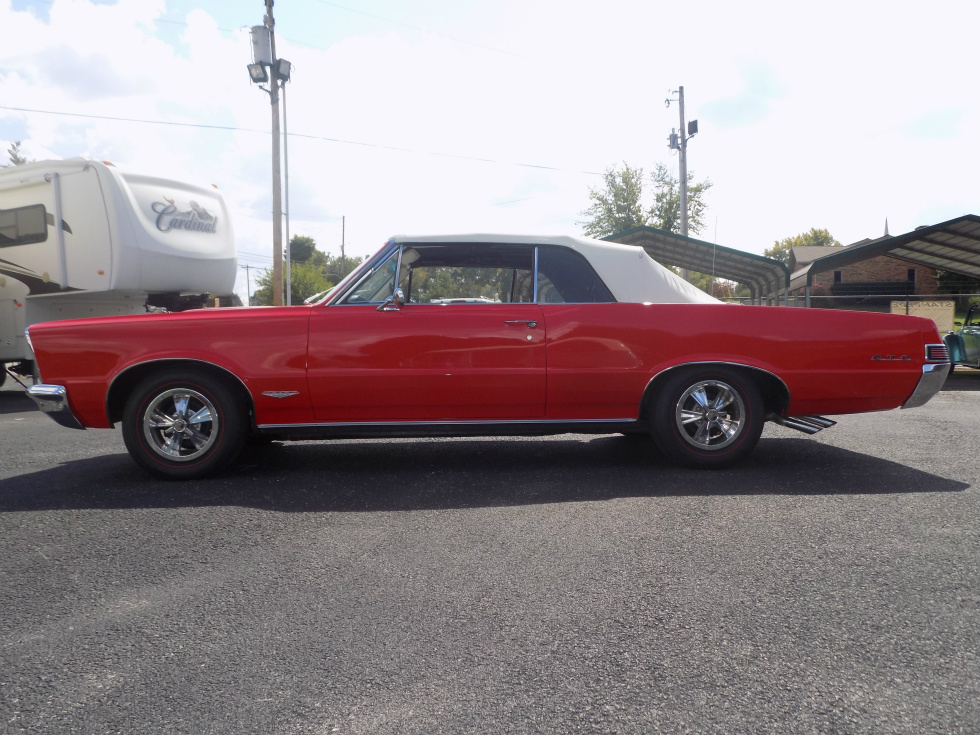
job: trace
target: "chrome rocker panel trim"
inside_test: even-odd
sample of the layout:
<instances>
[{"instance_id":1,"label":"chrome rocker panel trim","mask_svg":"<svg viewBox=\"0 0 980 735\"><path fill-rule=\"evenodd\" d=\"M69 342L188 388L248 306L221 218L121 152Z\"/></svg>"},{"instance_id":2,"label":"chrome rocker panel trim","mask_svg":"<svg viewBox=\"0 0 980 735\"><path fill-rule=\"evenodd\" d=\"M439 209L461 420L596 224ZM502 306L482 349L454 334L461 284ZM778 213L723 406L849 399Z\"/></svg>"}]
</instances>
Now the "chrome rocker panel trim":
<instances>
[{"instance_id":1,"label":"chrome rocker panel trim","mask_svg":"<svg viewBox=\"0 0 980 735\"><path fill-rule=\"evenodd\" d=\"M934 395L940 391L947 378L950 366L950 362L923 364L922 375L912 395L900 408L913 408L921 406L928 402Z\"/></svg>"},{"instance_id":2,"label":"chrome rocker panel trim","mask_svg":"<svg viewBox=\"0 0 980 735\"><path fill-rule=\"evenodd\" d=\"M58 424L67 428L83 430L85 429L73 414L68 403L67 392L64 386L45 384L38 384L28 388L27 393L41 411L46 414Z\"/></svg>"},{"instance_id":3,"label":"chrome rocker panel trim","mask_svg":"<svg viewBox=\"0 0 980 735\"><path fill-rule=\"evenodd\" d=\"M294 439L328 438L342 439L351 438L439 437L520 436L541 436L568 433L591 434L604 434L637 431L637 419L622 419L568 420L503 420L442 421L328 422L308 424L265 424L255 427L260 434Z\"/></svg>"}]
</instances>

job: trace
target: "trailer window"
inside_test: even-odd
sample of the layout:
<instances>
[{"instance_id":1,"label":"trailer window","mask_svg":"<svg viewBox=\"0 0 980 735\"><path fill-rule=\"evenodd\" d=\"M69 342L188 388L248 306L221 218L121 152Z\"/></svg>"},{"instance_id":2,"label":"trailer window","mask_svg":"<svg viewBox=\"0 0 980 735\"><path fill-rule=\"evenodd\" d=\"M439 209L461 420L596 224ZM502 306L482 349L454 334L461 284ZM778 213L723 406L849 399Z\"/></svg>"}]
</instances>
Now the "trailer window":
<instances>
[{"instance_id":1,"label":"trailer window","mask_svg":"<svg viewBox=\"0 0 980 735\"><path fill-rule=\"evenodd\" d=\"M38 204L23 207L0 210L0 248L44 242L47 238L47 217L44 205Z\"/></svg>"}]
</instances>

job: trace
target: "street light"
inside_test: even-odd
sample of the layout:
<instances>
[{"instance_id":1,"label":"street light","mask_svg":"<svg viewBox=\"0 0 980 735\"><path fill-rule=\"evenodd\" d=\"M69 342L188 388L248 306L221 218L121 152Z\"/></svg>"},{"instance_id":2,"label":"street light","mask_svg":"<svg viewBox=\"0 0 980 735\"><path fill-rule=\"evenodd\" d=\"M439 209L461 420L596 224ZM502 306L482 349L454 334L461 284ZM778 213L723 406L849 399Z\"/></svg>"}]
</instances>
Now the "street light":
<instances>
[{"instance_id":1,"label":"street light","mask_svg":"<svg viewBox=\"0 0 980 735\"><path fill-rule=\"evenodd\" d=\"M279 58L274 63L273 68L275 77L281 82L288 82L290 78L291 68L291 63L285 59Z\"/></svg>"},{"instance_id":2,"label":"street light","mask_svg":"<svg viewBox=\"0 0 980 735\"><path fill-rule=\"evenodd\" d=\"M258 84L268 82L269 78L265 66L261 63L247 64L250 77L252 82Z\"/></svg>"}]
</instances>

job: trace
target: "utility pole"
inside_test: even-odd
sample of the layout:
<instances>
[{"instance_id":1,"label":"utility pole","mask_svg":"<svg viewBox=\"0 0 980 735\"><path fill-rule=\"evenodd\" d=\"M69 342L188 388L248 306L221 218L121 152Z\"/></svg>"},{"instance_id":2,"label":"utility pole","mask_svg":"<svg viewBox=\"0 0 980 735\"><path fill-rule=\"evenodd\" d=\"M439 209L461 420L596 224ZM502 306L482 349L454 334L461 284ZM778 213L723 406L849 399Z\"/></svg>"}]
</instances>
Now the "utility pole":
<instances>
[{"instance_id":1,"label":"utility pole","mask_svg":"<svg viewBox=\"0 0 980 735\"><path fill-rule=\"evenodd\" d=\"M684 237L688 237L689 217L688 201L687 148L687 141L697 133L698 128L696 119L686 126L685 116L684 87L680 86L676 92L680 118L679 134L673 131L669 139L669 148L678 150L679 156L679 178L681 233ZM681 275L685 280L689 280L689 273L688 269L681 269ZM673 100L669 96L665 101L668 108Z\"/></svg>"},{"instance_id":2,"label":"utility pole","mask_svg":"<svg viewBox=\"0 0 980 735\"><path fill-rule=\"evenodd\" d=\"M342 216L342 231L341 254L341 270L346 270L345 243L345 216ZM345 273L341 275L341 278L347 274Z\"/></svg>"},{"instance_id":3,"label":"utility pole","mask_svg":"<svg viewBox=\"0 0 980 735\"><path fill-rule=\"evenodd\" d=\"M681 133L680 138L679 161L681 230L681 235L688 237L688 213L687 190L687 137L685 133L685 118L684 89L681 85L678 90L680 125L679 129Z\"/></svg>"},{"instance_id":4,"label":"utility pole","mask_svg":"<svg viewBox=\"0 0 980 735\"><path fill-rule=\"evenodd\" d=\"M246 271L247 286L246 297L246 306L251 306L251 300L250 277L250 270L251 266L249 264L248 264L238 266Z\"/></svg>"},{"instance_id":5,"label":"utility pole","mask_svg":"<svg viewBox=\"0 0 980 735\"><path fill-rule=\"evenodd\" d=\"M273 12L274 0L264 0L266 11L263 25L251 27L253 54L253 63L247 65L251 81L269 94L272 113L272 167L273 211L273 306L283 305L283 286L282 187L280 147L281 139L279 109L280 87L290 80L291 64L286 59L276 59L274 30L275 24ZM261 85L267 82L271 83L269 90Z\"/></svg>"},{"instance_id":6,"label":"utility pole","mask_svg":"<svg viewBox=\"0 0 980 735\"><path fill-rule=\"evenodd\" d=\"M282 97L284 177L285 181L284 191L285 205L284 217L285 221L286 299L286 305L291 306L291 246L289 220L289 185L288 162L288 133L286 96L286 87L283 83L281 87Z\"/></svg>"},{"instance_id":7,"label":"utility pole","mask_svg":"<svg viewBox=\"0 0 980 735\"><path fill-rule=\"evenodd\" d=\"M273 306L283 305L282 240L282 209L281 186L280 135L279 99L279 89L278 84L274 79L269 90L272 112L272 171L273 205ZM273 13L274 0L264 0L267 12L264 20L270 35L272 59L274 65L276 59L274 29L275 25Z\"/></svg>"}]
</instances>

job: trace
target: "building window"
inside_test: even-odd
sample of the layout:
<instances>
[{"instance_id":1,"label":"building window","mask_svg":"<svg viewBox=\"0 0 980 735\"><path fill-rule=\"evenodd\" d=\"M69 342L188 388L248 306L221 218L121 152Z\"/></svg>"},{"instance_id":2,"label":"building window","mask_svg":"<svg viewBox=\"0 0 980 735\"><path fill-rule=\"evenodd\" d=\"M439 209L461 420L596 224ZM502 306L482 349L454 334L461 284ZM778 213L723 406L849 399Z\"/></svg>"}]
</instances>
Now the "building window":
<instances>
[{"instance_id":1,"label":"building window","mask_svg":"<svg viewBox=\"0 0 980 735\"><path fill-rule=\"evenodd\" d=\"M907 279L909 282L914 284L916 281L916 268L909 268L907 271Z\"/></svg>"},{"instance_id":2,"label":"building window","mask_svg":"<svg viewBox=\"0 0 980 735\"><path fill-rule=\"evenodd\" d=\"M834 273L834 283L842 283L842 270L835 270Z\"/></svg>"}]
</instances>

